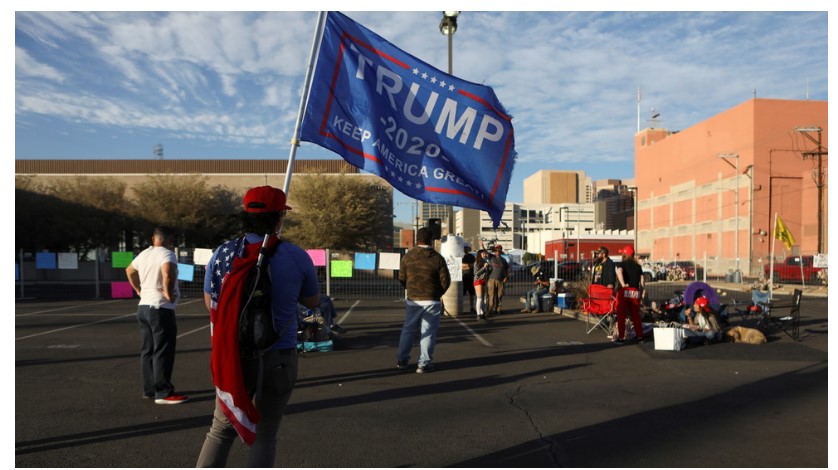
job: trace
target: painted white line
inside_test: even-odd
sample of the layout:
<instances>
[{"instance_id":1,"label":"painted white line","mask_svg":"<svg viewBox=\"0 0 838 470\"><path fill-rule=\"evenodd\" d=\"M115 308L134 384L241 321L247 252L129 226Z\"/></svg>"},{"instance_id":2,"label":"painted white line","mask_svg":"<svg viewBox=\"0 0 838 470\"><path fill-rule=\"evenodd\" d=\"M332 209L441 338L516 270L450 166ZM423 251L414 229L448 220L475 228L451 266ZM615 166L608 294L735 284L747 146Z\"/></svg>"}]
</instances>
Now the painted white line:
<instances>
[{"instance_id":1,"label":"painted white line","mask_svg":"<svg viewBox=\"0 0 838 470\"><path fill-rule=\"evenodd\" d=\"M179 335L176 338L178 339L196 332L202 331L206 329L210 326L208 322L207 324L199 328L195 329L192 330Z\"/></svg>"},{"instance_id":2,"label":"painted white line","mask_svg":"<svg viewBox=\"0 0 838 470\"><path fill-rule=\"evenodd\" d=\"M83 323L62 328L47 331L17 338L15 340L29 339L34 337L41 336L84 326L93 325L123 318L136 315L136 311L131 313L127 314L91 322ZM187 305L195 302L202 301L202 299L198 299L181 304L182 305ZM58 311L63 309L54 309ZM66 307L70 309L74 307Z\"/></svg>"},{"instance_id":3,"label":"painted white line","mask_svg":"<svg viewBox=\"0 0 838 470\"><path fill-rule=\"evenodd\" d=\"M60 311L91 306L92 305L100 305L108 303L118 302L122 300L112 300L108 301L99 301L85 304L75 305L59 308L18 314L14 316L25 316Z\"/></svg>"},{"instance_id":4,"label":"painted white line","mask_svg":"<svg viewBox=\"0 0 838 470\"><path fill-rule=\"evenodd\" d=\"M66 327L48 331L21 337L15 339L16 341L54 333L62 331L76 328L106 322L123 318L136 315L135 313L128 314L92 322L84 323Z\"/></svg>"},{"instance_id":5,"label":"painted white line","mask_svg":"<svg viewBox=\"0 0 838 470\"><path fill-rule=\"evenodd\" d=\"M360 303L360 299L359 299L343 314L337 322L338 325L341 325L345 319L349 316L354 308Z\"/></svg>"},{"instance_id":6,"label":"painted white line","mask_svg":"<svg viewBox=\"0 0 838 470\"><path fill-rule=\"evenodd\" d=\"M490 347L494 346L486 340L461 320L458 317L453 319L458 323L464 328L474 337L479 341L485 346Z\"/></svg>"}]
</instances>

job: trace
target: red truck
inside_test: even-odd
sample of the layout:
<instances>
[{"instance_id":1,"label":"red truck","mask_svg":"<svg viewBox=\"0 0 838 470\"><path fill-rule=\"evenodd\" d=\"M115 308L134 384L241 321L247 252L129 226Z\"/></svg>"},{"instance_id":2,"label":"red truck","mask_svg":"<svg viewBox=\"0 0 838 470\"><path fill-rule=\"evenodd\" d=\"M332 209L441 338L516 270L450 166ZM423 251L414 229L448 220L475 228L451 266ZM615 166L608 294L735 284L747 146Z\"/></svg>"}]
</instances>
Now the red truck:
<instances>
[{"instance_id":1,"label":"red truck","mask_svg":"<svg viewBox=\"0 0 838 470\"><path fill-rule=\"evenodd\" d=\"M772 265L767 263L764 267L765 278L769 278L773 268L773 278L774 282L795 282L800 283L803 279L808 284L819 284L820 280L817 275L823 268L813 267L813 256L789 256L782 263L776 262Z\"/></svg>"}]
</instances>

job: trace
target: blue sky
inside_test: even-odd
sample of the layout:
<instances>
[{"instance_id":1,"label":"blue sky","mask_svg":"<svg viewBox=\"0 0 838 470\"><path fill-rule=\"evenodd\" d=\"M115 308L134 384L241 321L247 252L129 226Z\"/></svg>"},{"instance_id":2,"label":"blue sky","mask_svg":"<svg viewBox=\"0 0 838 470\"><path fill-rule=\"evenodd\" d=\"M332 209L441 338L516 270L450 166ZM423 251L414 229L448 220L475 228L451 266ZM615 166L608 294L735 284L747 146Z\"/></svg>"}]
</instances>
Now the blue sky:
<instances>
[{"instance_id":1,"label":"blue sky","mask_svg":"<svg viewBox=\"0 0 838 470\"><path fill-rule=\"evenodd\" d=\"M513 119L518 157L506 201L522 201L522 180L541 169L585 170L593 179L634 177L633 138L638 126L637 88L641 87L640 128L649 127L652 108L661 115L654 127L682 130L752 98L828 100L828 25L824 3L818 12L789 11L773 12L463 11L453 41L454 75L491 86ZM153 146L163 144L165 158L288 158L316 16L315 12L15 12L15 158L154 158ZM441 12L344 12L348 16L431 65L447 70L447 40L438 30ZM297 158L340 158L327 150L304 142L297 152ZM398 221L411 219L411 201L396 191Z\"/></svg>"}]
</instances>

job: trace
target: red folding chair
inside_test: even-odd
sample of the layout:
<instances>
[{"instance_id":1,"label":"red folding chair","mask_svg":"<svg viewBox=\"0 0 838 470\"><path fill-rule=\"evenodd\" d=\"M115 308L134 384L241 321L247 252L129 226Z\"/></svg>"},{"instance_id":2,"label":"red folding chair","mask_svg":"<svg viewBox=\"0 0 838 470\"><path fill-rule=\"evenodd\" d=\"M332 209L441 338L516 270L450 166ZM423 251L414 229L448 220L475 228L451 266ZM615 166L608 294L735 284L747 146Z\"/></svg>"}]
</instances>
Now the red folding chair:
<instances>
[{"instance_id":1,"label":"red folding chair","mask_svg":"<svg viewBox=\"0 0 838 470\"><path fill-rule=\"evenodd\" d=\"M612 289L601 285L591 284L588 289L588 298L581 299L582 306L582 310L586 315L586 334L590 334L594 330L598 328L602 329L607 335L611 334L611 328L615 320L616 312L616 298Z\"/></svg>"}]
</instances>

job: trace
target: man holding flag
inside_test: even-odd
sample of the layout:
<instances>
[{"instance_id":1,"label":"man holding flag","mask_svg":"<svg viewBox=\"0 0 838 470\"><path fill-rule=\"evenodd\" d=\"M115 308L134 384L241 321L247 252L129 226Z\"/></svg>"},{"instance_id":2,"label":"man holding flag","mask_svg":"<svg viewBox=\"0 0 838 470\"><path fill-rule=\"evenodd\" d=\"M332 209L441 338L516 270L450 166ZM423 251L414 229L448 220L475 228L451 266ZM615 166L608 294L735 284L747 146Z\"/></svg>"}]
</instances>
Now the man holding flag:
<instances>
[{"instance_id":1,"label":"man holding flag","mask_svg":"<svg viewBox=\"0 0 838 470\"><path fill-rule=\"evenodd\" d=\"M516 156L511 119L490 87L465 81L441 71L404 52L376 34L338 12L327 12L319 44L313 78L306 95L299 139L314 143L337 153L354 166L384 178L394 187L410 197L432 203L473 208L487 211L497 228L503 213L506 196Z\"/></svg>"},{"instance_id":2,"label":"man holding flag","mask_svg":"<svg viewBox=\"0 0 838 470\"><path fill-rule=\"evenodd\" d=\"M241 220L244 236L231 239L217 247L208 263L204 281L204 300L210 314L212 347L211 368L216 397L212 423L203 443L197 462L197 467L223 467L237 436L249 446L247 467L273 467L275 462L278 431L286 405L294 389L298 373L297 348L297 315L298 303L312 309L319 304L319 284L312 260L304 250L279 238L288 206L286 195L282 190L267 185L249 189L244 196ZM263 246L270 253L266 260L271 283L271 312L279 338L272 348L255 358L243 357L239 345L239 317L245 292L245 280Z\"/></svg>"}]
</instances>

